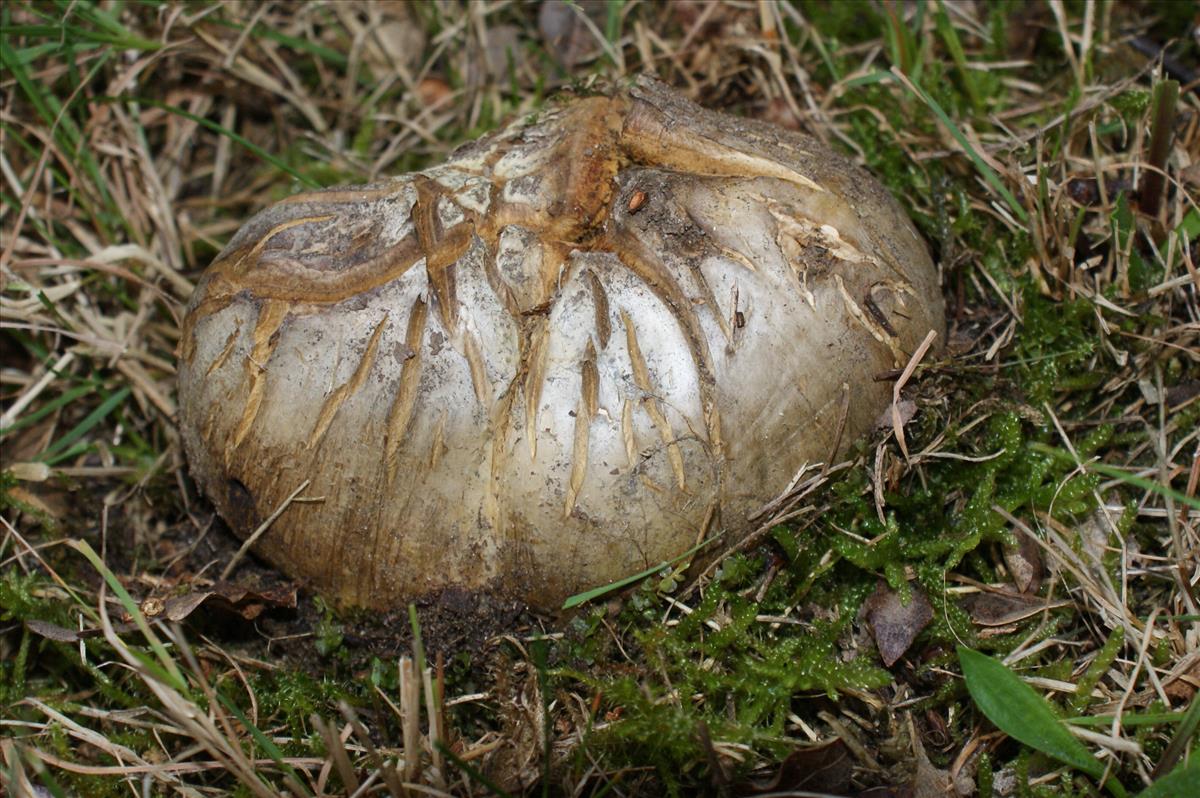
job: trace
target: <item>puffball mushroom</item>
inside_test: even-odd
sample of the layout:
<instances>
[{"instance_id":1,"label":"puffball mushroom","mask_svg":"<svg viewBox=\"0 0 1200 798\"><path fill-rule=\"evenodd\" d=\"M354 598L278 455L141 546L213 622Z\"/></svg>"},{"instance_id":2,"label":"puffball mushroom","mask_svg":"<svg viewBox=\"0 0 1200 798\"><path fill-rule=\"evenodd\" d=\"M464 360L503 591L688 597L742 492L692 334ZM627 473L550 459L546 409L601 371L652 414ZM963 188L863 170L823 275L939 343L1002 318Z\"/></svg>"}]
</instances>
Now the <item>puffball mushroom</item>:
<instances>
[{"instance_id":1,"label":"puffball mushroom","mask_svg":"<svg viewBox=\"0 0 1200 798\"><path fill-rule=\"evenodd\" d=\"M942 296L926 247L898 205L875 180L813 138L754 121L703 110L657 81L643 78L629 90L563 102L457 150L444 165L367 185L297 194L260 212L242 227L202 277L186 315L179 355L180 423L192 473L234 531L244 537L284 506L256 545L266 559L341 605L386 609L451 589L502 595L551 609L570 595L669 561L720 530L728 543L749 530L748 516L783 490L803 464L827 460L837 445L866 432L891 400L891 385L877 375L903 366L929 331L944 329ZM307 480L306 502L285 502Z\"/></svg>"}]
</instances>

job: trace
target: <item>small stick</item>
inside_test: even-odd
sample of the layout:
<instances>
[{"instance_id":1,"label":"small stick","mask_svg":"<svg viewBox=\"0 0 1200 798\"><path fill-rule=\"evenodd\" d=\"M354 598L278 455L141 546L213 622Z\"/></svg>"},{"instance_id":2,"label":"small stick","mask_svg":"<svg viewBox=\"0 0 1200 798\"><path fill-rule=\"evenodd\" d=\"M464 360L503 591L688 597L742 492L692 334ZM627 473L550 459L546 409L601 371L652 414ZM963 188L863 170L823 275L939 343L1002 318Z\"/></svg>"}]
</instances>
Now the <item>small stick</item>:
<instances>
[{"instance_id":1,"label":"small stick","mask_svg":"<svg viewBox=\"0 0 1200 798\"><path fill-rule=\"evenodd\" d=\"M418 777L420 757L419 741L420 703L420 684L414 670L412 657L402 656L399 662L399 687L401 703L402 727L404 758L403 779L405 783L412 783Z\"/></svg>"},{"instance_id":2,"label":"small stick","mask_svg":"<svg viewBox=\"0 0 1200 798\"><path fill-rule=\"evenodd\" d=\"M221 573L220 580L225 581L233 571L240 560L250 548L282 514L303 490L307 488L311 481L309 478L303 481L276 509L245 541Z\"/></svg>"},{"instance_id":3,"label":"small stick","mask_svg":"<svg viewBox=\"0 0 1200 798\"><path fill-rule=\"evenodd\" d=\"M907 463L909 457L899 408L901 391L932 344L937 335L936 330L931 330L914 353L893 387L893 399L891 410L894 434Z\"/></svg>"},{"instance_id":4,"label":"small stick","mask_svg":"<svg viewBox=\"0 0 1200 798\"><path fill-rule=\"evenodd\" d=\"M1173 135L1175 118L1176 102L1179 94L1179 82L1172 80L1165 80L1155 85L1153 96L1153 118L1147 168L1140 181L1138 200L1140 210L1148 216L1157 217L1160 209L1165 186L1165 170Z\"/></svg>"},{"instance_id":5,"label":"small stick","mask_svg":"<svg viewBox=\"0 0 1200 798\"><path fill-rule=\"evenodd\" d=\"M441 749L437 746L442 741L442 734L440 708L437 702L432 669L427 667L421 675L424 686L428 723L428 733L430 744L434 780L440 785L444 784L445 773Z\"/></svg>"}]
</instances>

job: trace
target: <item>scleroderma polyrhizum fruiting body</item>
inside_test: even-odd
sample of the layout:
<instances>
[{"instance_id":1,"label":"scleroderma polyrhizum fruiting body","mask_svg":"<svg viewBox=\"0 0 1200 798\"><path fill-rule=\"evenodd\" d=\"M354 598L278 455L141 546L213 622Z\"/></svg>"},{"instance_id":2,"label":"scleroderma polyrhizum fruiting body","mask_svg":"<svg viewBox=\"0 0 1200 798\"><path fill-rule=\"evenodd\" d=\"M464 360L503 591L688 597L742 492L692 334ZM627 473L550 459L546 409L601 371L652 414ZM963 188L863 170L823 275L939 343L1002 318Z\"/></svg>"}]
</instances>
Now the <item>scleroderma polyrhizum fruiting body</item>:
<instances>
[{"instance_id":1,"label":"scleroderma polyrhizum fruiting body","mask_svg":"<svg viewBox=\"0 0 1200 798\"><path fill-rule=\"evenodd\" d=\"M802 464L829 459L843 414L845 442L865 432L890 401L891 384L875 377L903 365L929 331L943 329L943 305L933 265L910 221L876 181L810 137L698 108L661 84L645 79L626 92L568 101L457 150L445 165L369 185L299 194L260 212L239 231L205 274L189 307L180 352L181 429L193 473L235 531L246 536L307 479L313 501L290 505L257 543L264 557L340 604L386 608L451 588L497 593L549 608L569 595L670 559L721 529L729 541L748 529L747 516L785 488Z\"/></svg>"}]
</instances>

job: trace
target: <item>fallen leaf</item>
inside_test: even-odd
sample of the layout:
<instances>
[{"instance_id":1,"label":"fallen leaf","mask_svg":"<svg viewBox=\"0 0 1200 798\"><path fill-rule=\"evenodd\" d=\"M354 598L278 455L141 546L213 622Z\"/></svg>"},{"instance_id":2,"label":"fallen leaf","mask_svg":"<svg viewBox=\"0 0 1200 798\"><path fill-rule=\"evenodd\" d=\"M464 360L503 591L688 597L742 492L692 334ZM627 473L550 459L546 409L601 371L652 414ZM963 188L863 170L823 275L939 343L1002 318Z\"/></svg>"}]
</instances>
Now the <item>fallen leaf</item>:
<instances>
[{"instance_id":1,"label":"fallen leaf","mask_svg":"<svg viewBox=\"0 0 1200 798\"><path fill-rule=\"evenodd\" d=\"M907 425L915 415L917 411L917 407L916 403L910 400L904 399L895 405L898 412L901 426ZM892 405L889 405L878 417L875 422L875 427L879 430L891 429L895 426L892 411Z\"/></svg>"},{"instance_id":2,"label":"fallen leaf","mask_svg":"<svg viewBox=\"0 0 1200 798\"><path fill-rule=\"evenodd\" d=\"M453 89L442 79L435 77L426 77L417 84L415 91L418 98L423 106L437 108L449 100L454 94ZM406 353L405 360L413 355Z\"/></svg>"},{"instance_id":3,"label":"fallen leaf","mask_svg":"<svg viewBox=\"0 0 1200 798\"><path fill-rule=\"evenodd\" d=\"M1076 527L1082 547L1086 560L1099 565L1107 553L1113 529L1111 521L1104 509L1095 511Z\"/></svg>"},{"instance_id":4,"label":"fallen leaf","mask_svg":"<svg viewBox=\"0 0 1200 798\"><path fill-rule=\"evenodd\" d=\"M912 716L905 712L904 723L912 750L911 761L916 767L905 767L906 774L895 773L891 779L904 783L877 786L856 794L856 798L964 798L976 793L976 786L971 775L965 772L966 768L954 772L936 767L929 759Z\"/></svg>"},{"instance_id":5,"label":"fallen leaf","mask_svg":"<svg viewBox=\"0 0 1200 798\"><path fill-rule=\"evenodd\" d=\"M1183 702L1189 702L1200 687L1200 659L1190 668L1164 683L1164 690L1171 699Z\"/></svg>"},{"instance_id":6,"label":"fallen leaf","mask_svg":"<svg viewBox=\"0 0 1200 798\"><path fill-rule=\"evenodd\" d=\"M1014 529L1013 533L1017 540L1017 545L1004 547L1003 557L1018 590L1023 593L1034 593L1040 588L1044 574L1043 562L1039 545L1029 534L1019 529Z\"/></svg>"},{"instance_id":7,"label":"fallen leaf","mask_svg":"<svg viewBox=\"0 0 1200 798\"><path fill-rule=\"evenodd\" d=\"M504 24L488 28L486 47L484 51L484 62L488 74L494 79L503 79L508 73L510 63L519 63L521 54L521 46L520 29L513 25Z\"/></svg>"},{"instance_id":8,"label":"fallen leaf","mask_svg":"<svg viewBox=\"0 0 1200 798\"><path fill-rule=\"evenodd\" d=\"M297 591L295 586L256 591L232 583L219 583L208 589L166 599L151 597L143 600L139 610L149 619L183 620L206 603L234 612L247 620L252 620L268 609L294 609L297 604ZM27 628L34 633L51 640L68 643L103 635L103 630L98 628L76 630L35 619L26 621ZM136 628L130 617L114 625L114 630L119 634Z\"/></svg>"},{"instance_id":9,"label":"fallen leaf","mask_svg":"<svg viewBox=\"0 0 1200 798\"><path fill-rule=\"evenodd\" d=\"M981 589L980 593L968 594L960 603L976 624L983 626L1004 626L1030 617L1045 610L1067 606L1071 603L1067 601L1050 601L1035 595L1014 593L1002 590Z\"/></svg>"},{"instance_id":10,"label":"fallen leaf","mask_svg":"<svg viewBox=\"0 0 1200 798\"><path fill-rule=\"evenodd\" d=\"M65 491L60 490L37 483L26 483L26 485L14 485L8 489L8 498L19 506L23 505L56 521L60 521L68 516L70 505L70 499Z\"/></svg>"},{"instance_id":11,"label":"fallen leaf","mask_svg":"<svg viewBox=\"0 0 1200 798\"><path fill-rule=\"evenodd\" d=\"M67 643L72 643L80 640L79 633L74 630L43 621L34 619L26 621L26 627L31 631L50 640Z\"/></svg>"},{"instance_id":12,"label":"fallen leaf","mask_svg":"<svg viewBox=\"0 0 1200 798\"><path fill-rule=\"evenodd\" d=\"M902 602L900 593L892 590L881 581L875 591L867 600L864 606L864 614L872 629L876 644L885 666L890 667L905 653L918 635L932 620L933 610L924 592L915 584L910 585L911 596L907 605Z\"/></svg>"},{"instance_id":13,"label":"fallen leaf","mask_svg":"<svg viewBox=\"0 0 1200 798\"><path fill-rule=\"evenodd\" d=\"M936 767L930 762L922 745L914 738L914 750L917 767L911 785L911 798L949 798L955 796L968 796L975 794L974 780L960 772L957 779L948 771Z\"/></svg>"},{"instance_id":14,"label":"fallen leaf","mask_svg":"<svg viewBox=\"0 0 1200 798\"><path fill-rule=\"evenodd\" d=\"M393 74L399 64L411 68L418 66L419 56L424 50L426 37L409 4L400 0L389 0L375 5L369 27L369 35L365 36L363 57L376 75Z\"/></svg>"},{"instance_id":15,"label":"fallen leaf","mask_svg":"<svg viewBox=\"0 0 1200 798\"><path fill-rule=\"evenodd\" d=\"M768 122L792 130L801 130L803 126L800 119L793 110L791 105L780 96L769 101L761 117Z\"/></svg>"},{"instance_id":16,"label":"fallen leaf","mask_svg":"<svg viewBox=\"0 0 1200 798\"><path fill-rule=\"evenodd\" d=\"M1165 396L1167 404L1172 411L1177 410L1182 406L1200 394L1200 380L1186 380L1167 389ZM1199 160L1195 166L1200 166Z\"/></svg>"},{"instance_id":17,"label":"fallen leaf","mask_svg":"<svg viewBox=\"0 0 1200 798\"><path fill-rule=\"evenodd\" d=\"M572 67L596 55L599 51L599 44L595 36L582 19L581 14L585 14L602 30L604 26L605 4L594 0L585 0L581 3L569 3L562 0L547 0L540 5L538 17L538 29L547 48L564 67Z\"/></svg>"},{"instance_id":18,"label":"fallen leaf","mask_svg":"<svg viewBox=\"0 0 1200 798\"><path fill-rule=\"evenodd\" d=\"M754 795L768 793L776 794L800 791L836 795L844 794L849 787L854 764L847 746L839 737L829 742L794 749L780 764L778 771L769 782L746 784L739 794Z\"/></svg>"},{"instance_id":19,"label":"fallen leaf","mask_svg":"<svg viewBox=\"0 0 1200 798\"><path fill-rule=\"evenodd\" d=\"M103 636L103 629L93 628L81 630L76 630L63 627L44 621L33 619L25 622L28 629L36 634L51 640L66 643L74 643L84 639ZM136 624L128 623L114 624L114 631L119 634L134 629Z\"/></svg>"},{"instance_id":20,"label":"fallen leaf","mask_svg":"<svg viewBox=\"0 0 1200 798\"><path fill-rule=\"evenodd\" d=\"M219 582L210 589L191 593L161 601L151 609L155 612L149 612L147 606L153 599L145 601L142 608L148 617L163 617L169 620L178 621L185 619L203 604L211 603L218 607L235 612L247 620L252 620L268 609L295 609L297 601L296 587L277 588L259 592L231 583Z\"/></svg>"}]
</instances>

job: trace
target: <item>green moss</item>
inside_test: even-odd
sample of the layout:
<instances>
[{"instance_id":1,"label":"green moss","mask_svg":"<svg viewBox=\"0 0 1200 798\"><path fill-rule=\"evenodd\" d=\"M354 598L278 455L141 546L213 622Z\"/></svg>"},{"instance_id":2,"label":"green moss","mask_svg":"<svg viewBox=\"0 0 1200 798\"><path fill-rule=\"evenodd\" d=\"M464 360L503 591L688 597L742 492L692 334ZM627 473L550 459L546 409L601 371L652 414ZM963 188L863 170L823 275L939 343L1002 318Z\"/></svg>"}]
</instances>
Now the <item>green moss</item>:
<instances>
[{"instance_id":1,"label":"green moss","mask_svg":"<svg viewBox=\"0 0 1200 798\"><path fill-rule=\"evenodd\" d=\"M279 722L286 724L291 735L297 742L309 736L309 717L314 714L327 715L331 706L341 698L357 704L360 699L350 685L332 677L316 678L298 670L283 668L273 671L254 673L250 678L250 685L258 705L261 727L274 723ZM242 705L245 701L244 687L239 682L223 685L225 694L237 704ZM299 755L307 749L306 745L293 743L291 754Z\"/></svg>"},{"instance_id":2,"label":"green moss","mask_svg":"<svg viewBox=\"0 0 1200 798\"><path fill-rule=\"evenodd\" d=\"M823 584L809 597L813 606L825 609L805 627L789 625L775 629L757 620L759 615L782 612L806 574L781 568L761 603L744 595L762 579L765 561L758 557L739 555L724 562L717 581L708 587L702 599L671 627L646 617L661 615L662 607L651 580L627 603L622 617L637 627L632 631L648 677L582 678L605 695L609 711L620 711L621 721L608 727L595 741L613 757L653 762L669 791L686 791L706 774L705 754L697 731L703 726L714 741L737 742L779 754L788 715L802 696L817 692L834 696L846 689L868 689L889 683L891 677L868 656L844 657L840 645L873 583L865 578L852 578L833 585Z\"/></svg>"},{"instance_id":3,"label":"green moss","mask_svg":"<svg viewBox=\"0 0 1200 798\"><path fill-rule=\"evenodd\" d=\"M1122 628L1118 626L1114 629L1085 672L1077 681L1077 691L1068 701L1068 707L1072 714L1081 714L1093 701L1091 693L1117 657L1124 642L1124 636Z\"/></svg>"},{"instance_id":4,"label":"green moss","mask_svg":"<svg viewBox=\"0 0 1200 798\"><path fill-rule=\"evenodd\" d=\"M344 636L343 627L333 607L318 596L313 601L320 616L315 625L314 630L317 652L324 657L347 659L348 653L344 647Z\"/></svg>"},{"instance_id":5,"label":"green moss","mask_svg":"<svg viewBox=\"0 0 1200 798\"><path fill-rule=\"evenodd\" d=\"M1144 257L1143 246L1150 246L1144 239L1135 241L1135 229L1133 213L1127 195L1123 192L1118 195L1111 222L1115 246L1119 252L1126 253L1126 267L1129 289L1140 294L1163 280L1164 270L1158 257Z\"/></svg>"},{"instance_id":6,"label":"green moss","mask_svg":"<svg viewBox=\"0 0 1200 798\"><path fill-rule=\"evenodd\" d=\"M16 496L14 490L21 483L10 471L0 469L0 513L6 513L10 512L23 514L29 518L47 534L54 535L58 527L57 521L51 515L40 508L32 505ZM0 601L0 612L6 606Z\"/></svg>"}]
</instances>

